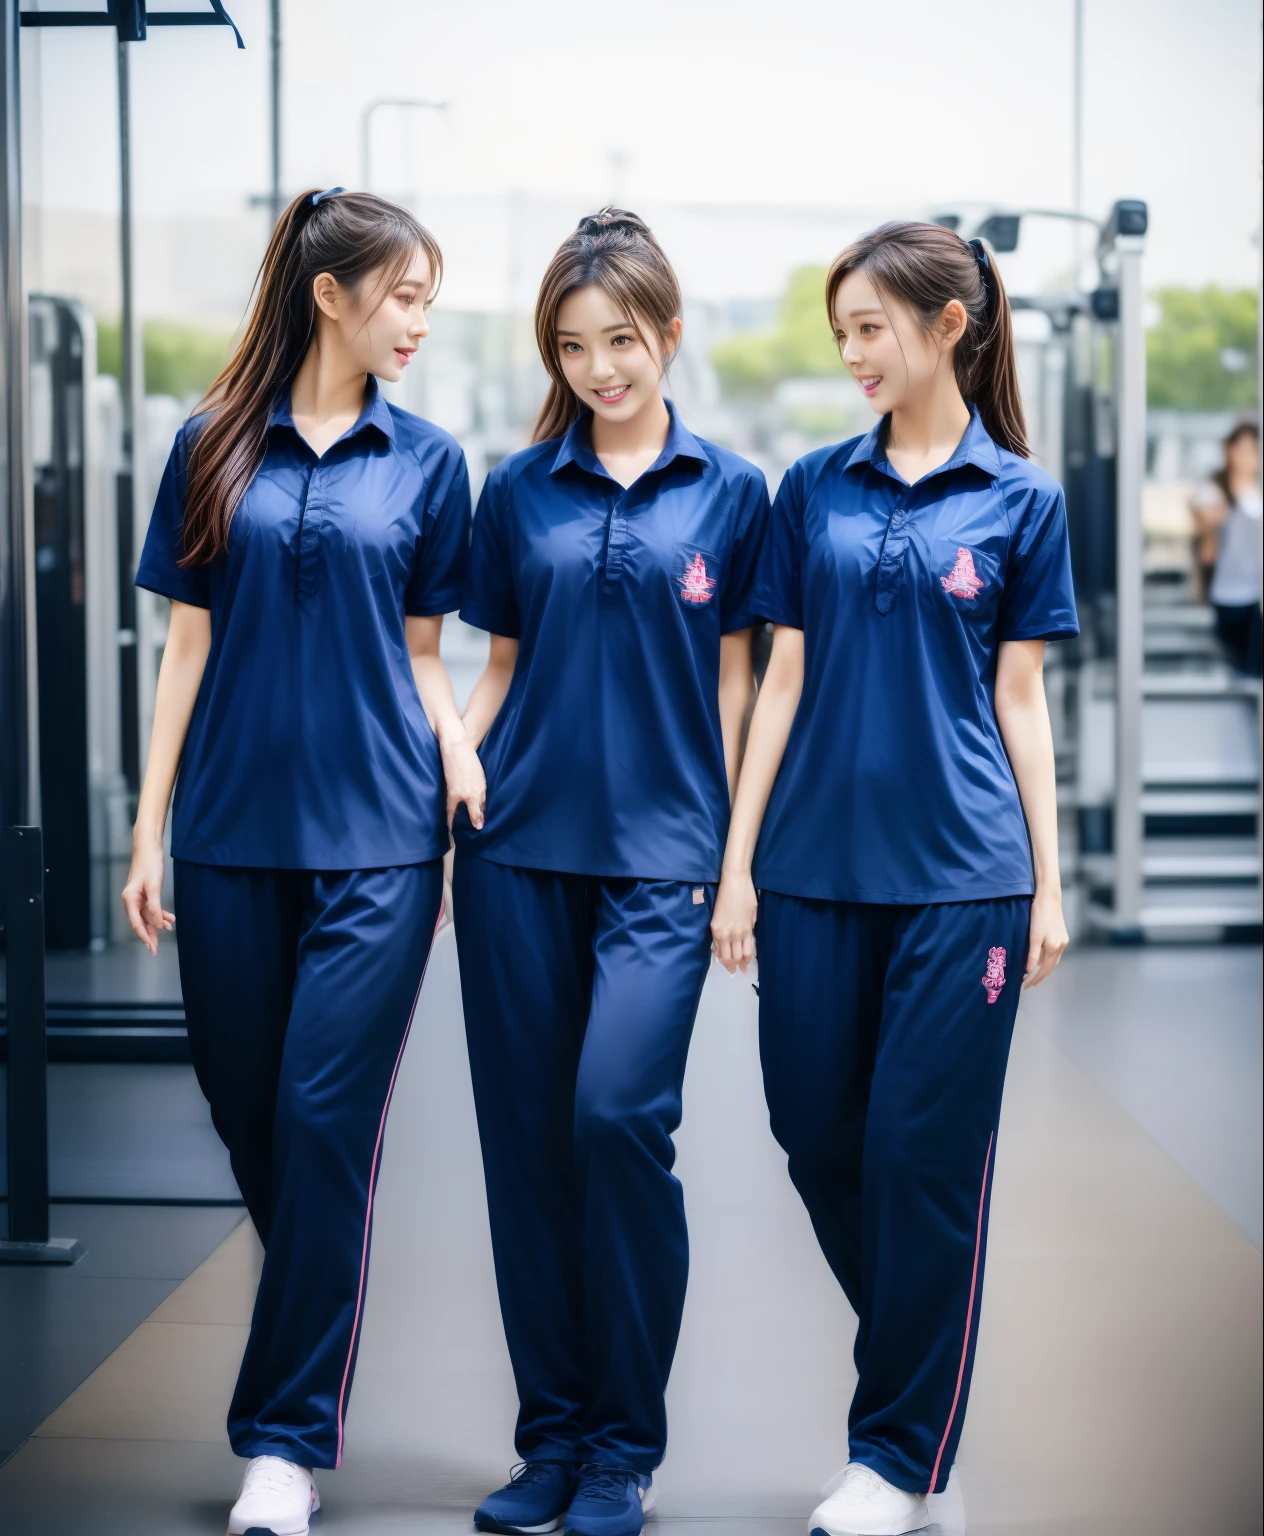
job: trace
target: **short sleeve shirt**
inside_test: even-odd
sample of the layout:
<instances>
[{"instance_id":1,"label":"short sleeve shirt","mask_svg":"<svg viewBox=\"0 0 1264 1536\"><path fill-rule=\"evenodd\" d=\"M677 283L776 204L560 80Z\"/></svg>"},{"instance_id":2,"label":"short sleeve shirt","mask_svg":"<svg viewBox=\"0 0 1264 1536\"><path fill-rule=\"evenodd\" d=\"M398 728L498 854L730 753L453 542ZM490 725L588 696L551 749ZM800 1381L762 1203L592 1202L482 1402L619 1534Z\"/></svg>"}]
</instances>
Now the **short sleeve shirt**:
<instances>
[{"instance_id":1,"label":"short sleeve shirt","mask_svg":"<svg viewBox=\"0 0 1264 1536\"><path fill-rule=\"evenodd\" d=\"M211 611L211 647L189 727L175 792L171 848L177 858L214 865L339 870L414 864L440 856L448 846L440 753L417 692L405 635L405 616L440 616L458 605L468 552L471 496L463 453L449 434L385 402L371 379L364 409L356 424L319 459L295 429L287 397L272 412L262 464L231 518L227 550L207 565L182 568L184 499L189 445L204 419L188 421L178 434L160 485L136 579L138 586Z\"/></svg>"},{"instance_id":2,"label":"short sleeve shirt","mask_svg":"<svg viewBox=\"0 0 1264 1536\"><path fill-rule=\"evenodd\" d=\"M592 449L588 414L564 436L517 453L493 468L480 498L461 617L472 625L521 642L511 686L480 752L488 783L485 828L475 832L461 808L454 826L458 841L476 855L509 865L601 876L709 882L717 879L730 810L718 702L721 635L752 626L751 590L770 505L762 472L738 456L692 436L673 411L667 441L660 458L626 490L606 472Z\"/></svg>"},{"instance_id":3,"label":"short sleeve shirt","mask_svg":"<svg viewBox=\"0 0 1264 1536\"><path fill-rule=\"evenodd\" d=\"M948 462L910 487L886 459L881 424L864 437L807 455L788 470L777 496L754 599L759 617L804 631L803 693L761 830L753 872L756 886L785 894L855 902L925 904L1030 894L1034 888L1030 843L1014 777L997 726L993 697L1000 642L1077 635L1063 492L1047 474L993 442L972 408L970 425Z\"/></svg>"}]
</instances>

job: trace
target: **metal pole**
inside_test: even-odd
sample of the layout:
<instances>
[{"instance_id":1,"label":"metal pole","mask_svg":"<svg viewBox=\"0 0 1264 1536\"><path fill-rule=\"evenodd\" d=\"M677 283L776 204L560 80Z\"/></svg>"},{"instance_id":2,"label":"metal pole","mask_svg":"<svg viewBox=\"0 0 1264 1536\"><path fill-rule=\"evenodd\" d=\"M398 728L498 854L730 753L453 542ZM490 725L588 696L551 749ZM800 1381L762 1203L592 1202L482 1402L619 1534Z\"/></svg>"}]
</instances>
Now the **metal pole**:
<instances>
[{"instance_id":1,"label":"metal pole","mask_svg":"<svg viewBox=\"0 0 1264 1536\"><path fill-rule=\"evenodd\" d=\"M131 163L129 44L117 43L118 116L120 188L120 373L122 464L117 478L116 521L118 580L119 648L122 767L131 796L140 794L140 752L137 600L134 585L136 448L139 413L138 389L142 386L143 372L134 311L133 230Z\"/></svg>"},{"instance_id":2,"label":"metal pole","mask_svg":"<svg viewBox=\"0 0 1264 1536\"><path fill-rule=\"evenodd\" d=\"M270 194L272 223L276 224L282 211L281 132L281 64L282 56L280 0L271 0L271 36L270 40L271 54L271 185Z\"/></svg>"},{"instance_id":3,"label":"metal pole","mask_svg":"<svg viewBox=\"0 0 1264 1536\"><path fill-rule=\"evenodd\" d=\"M33 809L33 684L34 646L30 643L29 572L30 535L26 490L24 383L26 376L21 259L20 97L19 84L19 0L2 0L3 38L0 42L0 90L3 96L4 140L0 150L0 219L3 247L0 277L0 389L3 419L0 433L0 496L4 499L0 525L0 775L0 826L30 821Z\"/></svg>"},{"instance_id":4,"label":"metal pole","mask_svg":"<svg viewBox=\"0 0 1264 1536\"><path fill-rule=\"evenodd\" d=\"M8 1239L0 1242L0 1263L72 1263L83 1253L74 1239L49 1241L42 835L39 828L23 825L36 803L32 712L35 702L31 541L26 486L24 305L21 276L20 95L19 8L17 0L2 0L3 34L0 40L0 88L5 140L0 148L0 218L4 265L0 277L0 393L3 399L0 553L0 883L6 954Z\"/></svg>"},{"instance_id":5,"label":"metal pole","mask_svg":"<svg viewBox=\"0 0 1264 1536\"><path fill-rule=\"evenodd\" d=\"M1083 55L1084 33L1083 0L1073 0L1073 54L1072 159L1072 211L1078 218L1083 216ZM1075 282L1078 286L1081 255L1081 232L1077 225L1072 239L1075 265Z\"/></svg>"},{"instance_id":6,"label":"metal pole","mask_svg":"<svg viewBox=\"0 0 1264 1536\"><path fill-rule=\"evenodd\" d=\"M1141 263L1144 243L1140 236L1116 236L1120 304L1116 369L1118 398L1117 477L1116 790L1114 815L1115 933L1121 939L1141 938L1143 829L1141 800L1143 784L1142 729L1143 701L1143 556L1142 501L1146 435L1146 384Z\"/></svg>"},{"instance_id":7,"label":"metal pole","mask_svg":"<svg viewBox=\"0 0 1264 1536\"><path fill-rule=\"evenodd\" d=\"M0 1264L72 1264L84 1254L83 1246L73 1238L49 1239L49 1221L43 842L40 828L15 826L0 831L7 955L7 1079L8 1239L0 1242Z\"/></svg>"}]
</instances>

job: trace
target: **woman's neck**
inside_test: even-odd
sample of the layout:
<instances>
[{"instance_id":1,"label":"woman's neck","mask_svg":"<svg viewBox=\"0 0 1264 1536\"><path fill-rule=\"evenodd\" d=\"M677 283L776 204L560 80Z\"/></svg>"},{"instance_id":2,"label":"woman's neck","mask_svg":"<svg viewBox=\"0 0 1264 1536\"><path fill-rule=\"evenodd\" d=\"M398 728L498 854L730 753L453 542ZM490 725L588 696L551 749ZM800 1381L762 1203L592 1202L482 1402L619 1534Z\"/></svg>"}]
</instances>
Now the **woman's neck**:
<instances>
[{"instance_id":1,"label":"woman's neck","mask_svg":"<svg viewBox=\"0 0 1264 1536\"><path fill-rule=\"evenodd\" d=\"M291 385L291 409L294 416L315 424L322 424L350 416L357 417L363 407L368 375L332 346L324 345L318 335L309 348Z\"/></svg>"},{"instance_id":2,"label":"woman's neck","mask_svg":"<svg viewBox=\"0 0 1264 1536\"><path fill-rule=\"evenodd\" d=\"M888 425L886 445L887 455L893 466L911 483L945 463L960 442L970 422L970 413L952 372L934 378L927 388L892 411Z\"/></svg>"},{"instance_id":3,"label":"woman's neck","mask_svg":"<svg viewBox=\"0 0 1264 1536\"><path fill-rule=\"evenodd\" d=\"M612 422L594 413L591 430L592 447L599 459L609 455L620 458L640 456L651 450L656 458L665 445L670 427L670 414L661 393L655 392L635 415L622 422Z\"/></svg>"}]
</instances>

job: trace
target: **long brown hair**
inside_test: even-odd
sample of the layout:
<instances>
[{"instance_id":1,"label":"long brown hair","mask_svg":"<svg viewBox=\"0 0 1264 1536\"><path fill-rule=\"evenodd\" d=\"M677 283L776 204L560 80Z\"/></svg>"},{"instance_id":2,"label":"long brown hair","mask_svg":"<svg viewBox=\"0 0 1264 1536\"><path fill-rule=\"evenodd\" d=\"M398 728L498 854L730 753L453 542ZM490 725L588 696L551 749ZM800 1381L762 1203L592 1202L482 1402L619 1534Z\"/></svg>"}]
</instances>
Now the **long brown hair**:
<instances>
[{"instance_id":1,"label":"long brown hair","mask_svg":"<svg viewBox=\"0 0 1264 1536\"><path fill-rule=\"evenodd\" d=\"M316 332L315 277L327 271L345 288L353 289L376 271L382 298L398 282L420 249L429 260L434 284L425 302L432 301L442 275L442 256L435 238L406 210L373 195L336 190L330 193L306 192L284 210L273 232L256 280L252 306L242 340L196 410L210 415L190 447L188 478L183 510L184 566L205 565L226 548L231 517L263 460L268 417L278 395L291 384Z\"/></svg>"},{"instance_id":2,"label":"long brown hair","mask_svg":"<svg viewBox=\"0 0 1264 1536\"><path fill-rule=\"evenodd\" d=\"M826 281L826 307L833 327L834 303L840 285L851 272L864 270L884 297L896 299L906 305L923 331L930 332L949 301L957 299L965 308L969 322L954 351L954 371L963 399L974 404L989 435L1004 448L1025 458L1030 456L1016 364L1010 306L995 260L979 241L967 242L943 226L918 222L890 222L866 234L845 249L833 262Z\"/></svg>"},{"instance_id":3,"label":"long brown hair","mask_svg":"<svg viewBox=\"0 0 1264 1536\"><path fill-rule=\"evenodd\" d=\"M532 443L563 436L584 410L561 368L556 332L559 307L570 293L588 286L598 287L617 305L644 342L642 323L651 326L662 343L669 338L672 321L682 314L680 286L668 259L645 223L634 214L610 206L581 220L575 232L559 247L544 274L535 309L535 335L541 357L550 376L549 390L534 427Z\"/></svg>"}]
</instances>

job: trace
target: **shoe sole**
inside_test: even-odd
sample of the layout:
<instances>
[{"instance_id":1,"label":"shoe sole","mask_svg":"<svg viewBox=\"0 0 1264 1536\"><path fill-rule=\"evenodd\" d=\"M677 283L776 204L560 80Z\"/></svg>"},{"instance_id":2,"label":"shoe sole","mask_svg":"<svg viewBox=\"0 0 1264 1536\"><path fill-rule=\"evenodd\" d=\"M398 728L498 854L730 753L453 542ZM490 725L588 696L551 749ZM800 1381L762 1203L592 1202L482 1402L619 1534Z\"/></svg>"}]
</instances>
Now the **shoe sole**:
<instances>
[{"instance_id":1,"label":"shoe sole","mask_svg":"<svg viewBox=\"0 0 1264 1536\"><path fill-rule=\"evenodd\" d=\"M924 1511L918 1518L918 1523L914 1525L902 1524L898 1527L888 1527L878 1536L915 1536L915 1533L926 1529L934 1523L932 1517ZM820 1525L813 1525L808 1536L871 1536L871 1533L856 1532L845 1527L837 1527L833 1532Z\"/></svg>"},{"instance_id":2,"label":"shoe sole","mask_svg":"<svg viewBox=\"0 0 1264 1536\"><path fill-rule=\"evenodd\" d=\"M497 1521L490 1517L475 1520L475 1529L481 1532L495 1533L499 1536L545 1536L560 1529L562 1525L562 1516L543 1523L529 1526L512 1524Z\"/></svg>"}]
</instances>

